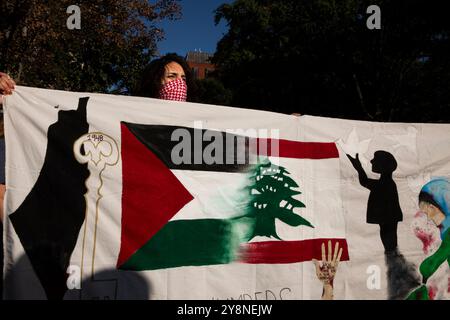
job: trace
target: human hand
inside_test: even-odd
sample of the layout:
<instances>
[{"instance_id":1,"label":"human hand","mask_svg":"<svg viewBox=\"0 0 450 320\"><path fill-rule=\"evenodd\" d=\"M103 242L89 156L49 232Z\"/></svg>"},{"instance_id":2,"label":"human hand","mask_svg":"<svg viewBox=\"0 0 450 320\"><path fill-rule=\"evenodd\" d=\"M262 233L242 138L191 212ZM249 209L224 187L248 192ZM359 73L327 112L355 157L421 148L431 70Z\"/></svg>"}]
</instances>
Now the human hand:
<instances>
[{"instance_id":1,"label":"human hand","mask_svg":"<svg viewBox=\"0 0 450 320\"><path fill-rule=\"evenodd\" d=\"M328 257L326 254L326 250L325 243L322 243L322 260L320 264L318 260L313 259L316 269L316 274L318 278L324 285L324 289L332 289L333 285L334 278L336 274L337 268L340 261L343 249L338 247L340 243L336 242L334 251L333 255L331 239L328 242Z\"/></svg>"},{"instance_id":2,"label":"human hand","mask_svg":"<svg viewBox=\"0 0 450 320\"><path fill-rule=\"evenodd\" d=\"M13 94L12 93L15 88L15 84L16 85L13 79L11 79L9 75L5 73L1 72L0 73L0 94L7 95Z\"/></svg>"}]
</instances>

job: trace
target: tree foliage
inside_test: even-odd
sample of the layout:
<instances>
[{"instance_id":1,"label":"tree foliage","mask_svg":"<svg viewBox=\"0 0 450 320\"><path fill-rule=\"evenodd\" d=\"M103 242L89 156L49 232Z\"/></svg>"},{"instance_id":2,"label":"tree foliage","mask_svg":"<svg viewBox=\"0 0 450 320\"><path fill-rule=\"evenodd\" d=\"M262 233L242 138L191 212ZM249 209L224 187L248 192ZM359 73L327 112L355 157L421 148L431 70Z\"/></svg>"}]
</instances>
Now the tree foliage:
<instances>
[{"instance_id":1,"label":"tree foliage","mask_svg":"<svg viewBox=\"0 0 450 320\"><path fill-rule=\"evenodd\" d=\"M217 79L213 77L209 77L204 79L196 79L196 94L197 96L195 100L200 103L218 105L230 105L232 101L232 95L230 90L226 89L222 83Z\"/></svg>"},{"instance_id":2,"label":"tree foliage","mask_svg":"<svg viewBox=\"0 0 450 320\"><path fill-rule=\"evenodd\" d=\"M450 34L450 21L444 1L406 0L339 0L238 0L231 4L224 4L216 10L216 23L224 19L228 24L229 30L219 43L213 60L217 66L220 78L234 92L232 105L284 112L380 121L406 121L435 122L450 121ZM370 15L366 13L367 7L374 4L381 8L381 30L369 30L365 24Z\"/></svg>"},{"instance_id":3,"label":"tree foliage","mask_svg":"<svg viewBox=\"0 0 450 320\"><path fill-rule=\"evenodd\" d=\"M119 92L128 89L137 78L143 67L155 55L157 41L162 39L163 33L155 24L162 19L177 19L180 14L179 0L159 0L150 2L146 0L81 0L76 2L65 0L5 0L0 3L0 70L9 72L20 84L24 85L65 90L105 92L113 87ZM81 29L68 30L66 23L70 15L67 11L68 6L77 4L81 10Z\"/></svg>"}]
</instances>

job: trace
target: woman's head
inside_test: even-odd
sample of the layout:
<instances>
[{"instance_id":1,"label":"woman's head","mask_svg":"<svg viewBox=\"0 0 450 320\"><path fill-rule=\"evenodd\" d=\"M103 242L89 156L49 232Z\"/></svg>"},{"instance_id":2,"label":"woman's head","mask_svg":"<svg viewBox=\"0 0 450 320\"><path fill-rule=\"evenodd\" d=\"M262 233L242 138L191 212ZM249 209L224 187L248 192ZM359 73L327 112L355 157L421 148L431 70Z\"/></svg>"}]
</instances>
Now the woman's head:
<instances>
[{"instance_id":1,"label":"woman's head","mask_svg":"<svg viewBox=\"0 0 450 320\"><path fill-rule=\"evenodd\" d=\"M441 235L442 237L450 226L450 180L443 178L435 179L423 186L419 195L419 207L427 216L431 220L441 229Z\"/></svg>"},{"instance_id":2,"label":"woman's head","mask_svg":"<svg viewBox=\"0 0 450 320\"><path fill-rule=\"evenodd\" d=\"M136 95L147 97L169 100L184 101L193 101L192 97L194 90L194 85L190 69L186 61L180 56L171 52L160 58L153 60L145 69L136 90Z\"/></svg>"}]
</instances>

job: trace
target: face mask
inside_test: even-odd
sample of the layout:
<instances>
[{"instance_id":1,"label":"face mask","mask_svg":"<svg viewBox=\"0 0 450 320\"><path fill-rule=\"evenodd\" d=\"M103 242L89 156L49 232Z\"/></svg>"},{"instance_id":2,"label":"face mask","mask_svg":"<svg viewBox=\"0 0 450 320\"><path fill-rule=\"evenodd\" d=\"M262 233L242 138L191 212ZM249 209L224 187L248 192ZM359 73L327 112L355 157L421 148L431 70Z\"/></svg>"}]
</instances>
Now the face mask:
<instances>
[{"instance_id":1,"label":"face mask","mask_svg":"<svg viewBox=\"0 0 450 320\"><path fill-rule=\"evenodd\" d=\"M185 102L187 98L187 87L186 82L182 79L178 79L167 83L161 87L160 91L159 92L159 97L160 99Z\"/></svg>"}]
</instances>

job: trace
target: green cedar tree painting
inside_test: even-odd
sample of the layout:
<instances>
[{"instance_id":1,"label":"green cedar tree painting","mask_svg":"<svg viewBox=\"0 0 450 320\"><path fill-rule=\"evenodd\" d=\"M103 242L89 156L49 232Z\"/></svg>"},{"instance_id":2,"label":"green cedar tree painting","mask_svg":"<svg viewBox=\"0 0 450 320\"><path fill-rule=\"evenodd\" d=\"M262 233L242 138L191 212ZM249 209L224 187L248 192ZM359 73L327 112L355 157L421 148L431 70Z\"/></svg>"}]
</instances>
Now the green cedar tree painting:
<instances>
[{"instance_id":1,"label":"green cedar tree painting","mask_svg":"<svg viewBox=\"0 0 450 320\"><path fill-rule=\"evenodd\" d=\"M250 173L251 184L246 188L250 194L250 199L248 203L247 212L246 216L254 218L255 220L254 228L249 240L257 236L275 237L276 239L283 240L277 235L275 221L278 219L291 226L297 226L304 225L309 227L313 227L311 223L299 215L292 211L296 208L304 208L305 206L302 202L292 197L302 193L296 189L300 186L289 176L290 174L284 167L275 165L268 160L255 166Z\"/></svg>"}]
</instances>

